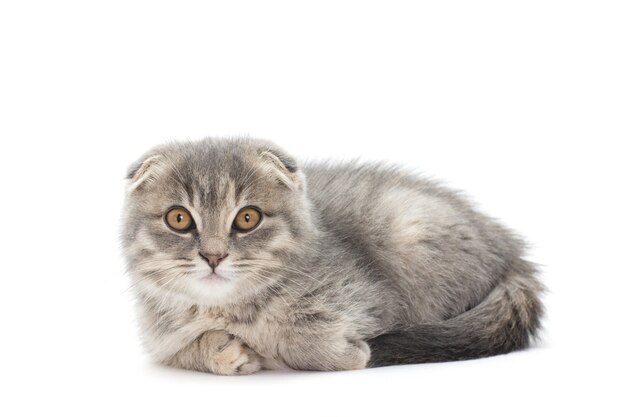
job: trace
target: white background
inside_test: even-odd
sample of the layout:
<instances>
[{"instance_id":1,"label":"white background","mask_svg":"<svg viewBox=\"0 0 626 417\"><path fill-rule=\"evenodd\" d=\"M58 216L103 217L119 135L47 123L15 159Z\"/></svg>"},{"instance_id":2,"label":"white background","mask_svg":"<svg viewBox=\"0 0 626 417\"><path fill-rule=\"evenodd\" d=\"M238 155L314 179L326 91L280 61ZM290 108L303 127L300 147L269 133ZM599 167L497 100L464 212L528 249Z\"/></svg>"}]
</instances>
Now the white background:
<instances>
[{"instance_id":1,"label":"white background","mask_svg":"<svg viewBox=\"0 0 626 417\"><path fill-rule=\"evenodd\" d=\"M574 412L597 415L624 415L624 296L625 176L623 143L626 138L626 15L624 1L524 1L316 2L3 1L0 5L1 272L0 415L291 415L316 416L373 415L559 415ZM166 369L152 364L141 354L117 239L126 167L148 148L165 140L241 135L272 139L302 159L341 159L388 160L425 173L467 191L482 209L524 234L532 245L529 258L543 265L543 280L550 289L543 341L531 350L500 357L457 363L419 365L339 373L264 373L247 377L224 377Z\"/></svg>"}]
</instances>

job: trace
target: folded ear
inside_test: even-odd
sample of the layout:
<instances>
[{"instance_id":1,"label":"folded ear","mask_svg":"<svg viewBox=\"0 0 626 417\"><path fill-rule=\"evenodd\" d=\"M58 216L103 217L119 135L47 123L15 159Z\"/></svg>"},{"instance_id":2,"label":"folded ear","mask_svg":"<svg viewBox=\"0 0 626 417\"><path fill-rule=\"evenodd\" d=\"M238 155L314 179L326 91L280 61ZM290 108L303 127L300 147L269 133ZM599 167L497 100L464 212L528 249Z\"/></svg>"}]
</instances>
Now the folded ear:
<instances>
[{"instance_id":1,"label":"folded ear","mask_svg":"<svg viewBox=\"0 0 626 417\"><path fill-rule=\"evenodd\" d=\"M303 190L304 186L304 176L297 166L294 160L280 151L273 149L265 149L260 152L264 170L265 169L268 174L273 176L282 183L293 190Z\"/></svg>"},{"instance_id":2,"label":"folded ear","mask_svg":"<svg viewBox=\"0 0 626 417\"><path fill-rule=\"evenodd\" d=\"M166 164L165 162L166 158L160 154L152 154L137 161L129 168L126 179L128 180L128 191L132 191L143 185L147 185L154 182L164 170Z\"/></svg>"}]
</instances>

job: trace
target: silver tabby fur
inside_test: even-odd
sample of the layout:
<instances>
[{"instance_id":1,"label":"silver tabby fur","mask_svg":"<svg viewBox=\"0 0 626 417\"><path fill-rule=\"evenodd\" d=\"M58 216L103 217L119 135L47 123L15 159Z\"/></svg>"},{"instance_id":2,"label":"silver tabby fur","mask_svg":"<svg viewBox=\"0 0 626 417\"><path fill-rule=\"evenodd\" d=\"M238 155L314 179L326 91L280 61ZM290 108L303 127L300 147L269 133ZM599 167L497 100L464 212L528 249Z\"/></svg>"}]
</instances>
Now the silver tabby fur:
<instances>
[{"instance_id":1,"label":"silver tabby fur","mask_svg":"<svg viewBox=\"0 0 626 417\"><path fill-rule=\"evenodd\" d=\"M526 347L538 330L542 309L539 297L541 290L533 266L523 259L523 243L495 221L475 211L461 196L432 182L380 164L313 164L300 166L282 150L270 142L249 139L231 140L207 139L203 141L167 144L151 150L129 169L123 231L123 248L135 293L144 343L154 360L171 366L223 374L247 374L263 369L351 370L372 366L467 359L504 353ZM231 228L237 210L249 205L259 207L264 214L261 224L250 233L238 233ZM182 206L192 214L197 227L186 234L175 232L165 225L164 215L171 206ZM207 278L211 270L199 252L230 254L216 269L221 278Z\"/></svg>"}]
</instances>

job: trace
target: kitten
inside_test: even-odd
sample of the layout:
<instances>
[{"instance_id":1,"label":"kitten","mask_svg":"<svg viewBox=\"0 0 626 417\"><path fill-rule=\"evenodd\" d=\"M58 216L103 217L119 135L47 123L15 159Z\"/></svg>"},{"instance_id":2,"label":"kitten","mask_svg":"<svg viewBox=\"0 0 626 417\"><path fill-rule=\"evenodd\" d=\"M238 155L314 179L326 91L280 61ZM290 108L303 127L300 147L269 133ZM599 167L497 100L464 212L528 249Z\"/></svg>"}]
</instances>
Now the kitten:
<instances>
[{"instance_id":1,"label":"kitten","mask_svg":"<svg viewBox=\"0 0 626 417\"><path fill-rule=\"evenodd\" d=\"M301 166L274 144L262 140L208 140L159 146L148 153L129 169L123 235L123 246L136 297L144 343L155 360L171 366L228 375L252 373L261 369L348 370L387 365L470 359L505 353L526 347L539 328L542 306L539 298L543 286L536 280L534 266L522 259L523 243L505 228L475 210L460 196L434 183L379 164L314 164Z\"/></svg>"}]
</instances>

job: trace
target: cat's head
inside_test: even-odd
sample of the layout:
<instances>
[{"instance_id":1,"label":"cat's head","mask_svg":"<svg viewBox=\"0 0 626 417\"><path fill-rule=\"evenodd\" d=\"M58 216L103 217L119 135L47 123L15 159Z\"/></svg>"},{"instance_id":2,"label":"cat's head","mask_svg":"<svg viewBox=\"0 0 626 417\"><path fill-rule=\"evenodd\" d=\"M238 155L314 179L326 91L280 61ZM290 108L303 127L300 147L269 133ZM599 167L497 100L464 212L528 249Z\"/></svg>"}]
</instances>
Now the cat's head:
<instances>
[{"instance_id":1,"label":"cat's head","mask_svg":"<svg viewBox=\"0 0 626 417\"><path fill-rule=\"evenodd\" d=\"M145 294L202 305L223 305L239 301L271 286L281 279L281 272L291 258L301 256L314 229L306 196L304 176L290 157L270 142L251 140L218 140L209 139L198 142L176 143L154 148L130 168L127 178L127 196L124 214L123 242L128 268L136 286Z\"/></svg>"}]
</instances>

